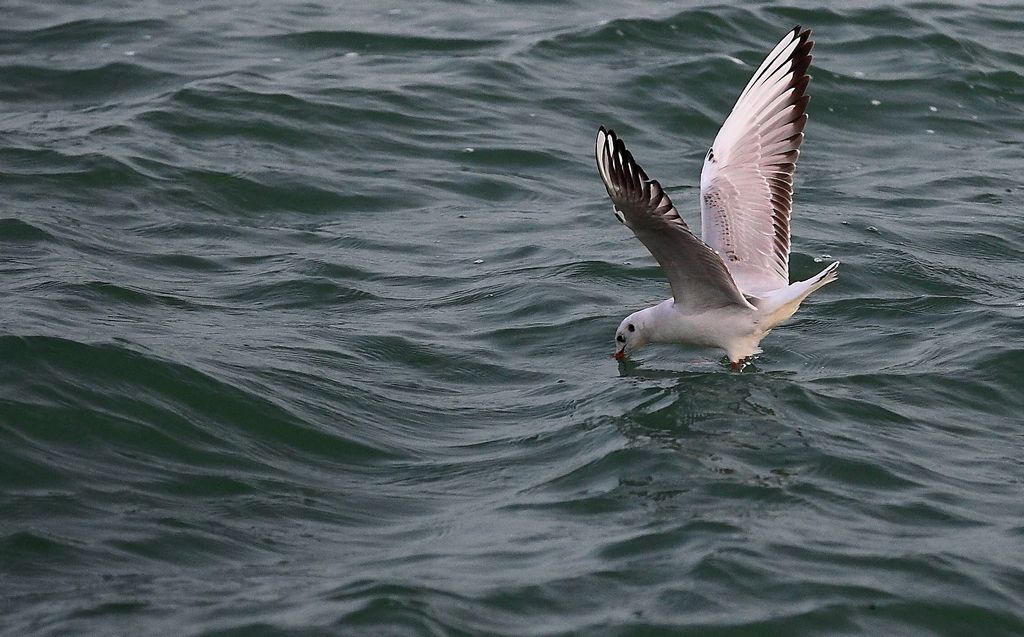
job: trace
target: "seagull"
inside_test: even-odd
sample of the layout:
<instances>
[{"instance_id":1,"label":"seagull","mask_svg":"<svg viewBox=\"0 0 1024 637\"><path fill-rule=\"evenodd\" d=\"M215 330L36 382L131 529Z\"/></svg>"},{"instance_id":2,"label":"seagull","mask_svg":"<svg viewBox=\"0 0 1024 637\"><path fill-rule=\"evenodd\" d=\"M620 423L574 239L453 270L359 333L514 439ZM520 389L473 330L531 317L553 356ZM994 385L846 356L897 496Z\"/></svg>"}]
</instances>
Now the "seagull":
<instances>
[{"instance_id":1,"label":"seagull","mask_svg":"<svg viewBox=\"0 0 1024 637\"><path fill-rule=\"evenodd\" d=\"M794 314L805 297L837 278L838 260L810 279L790 284L788 273L793 176L807 118L810 53L813 47L810 31L795 27L775 46L750 79L706 154L701 175L701 238L691 231L658 181L650 179L613 131L601 125L596 138L596 157L600 176L613 203L615 215L645 245L662 268L670 284L672 298L627 316L616 330L614 359L621 360L648 343L674 343L723 348L735 371L760 351L759 342L775 327Z\"/></svg>"}]
</instances>

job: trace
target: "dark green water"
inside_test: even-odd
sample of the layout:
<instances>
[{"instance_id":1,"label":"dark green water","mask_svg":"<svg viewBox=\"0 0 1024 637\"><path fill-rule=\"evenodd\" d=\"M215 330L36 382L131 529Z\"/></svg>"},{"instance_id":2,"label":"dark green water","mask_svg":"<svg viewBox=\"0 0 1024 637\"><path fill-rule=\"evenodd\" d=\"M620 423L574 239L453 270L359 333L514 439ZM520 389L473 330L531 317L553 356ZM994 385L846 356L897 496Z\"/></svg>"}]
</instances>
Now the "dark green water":
<instances>
[{"instance_id":1,"label":"dark green water","mask_svg":"<svg viewBox=\"0 0 1024 637\"><path fill-rule=\"evenodd\" d=\"M4 4L0 50L0 635L1024 635L1024 50L1024 6L867 3L727 6L609 1L554 3L431 0L351 7L303 3L29 3ZM797 175L792 277L807 278L830 258L841 259L840 279L811 298L794 319L767 338L755 366L733 374L717 352L653 346L622 367L609 358L619 319L669 294L654 260L613 216L591 156L597 125L614 126L696 226L696 184L706 148L753 68L781 35L798 22L815 30L811 117Z\"/></svg>"}]
</instances>

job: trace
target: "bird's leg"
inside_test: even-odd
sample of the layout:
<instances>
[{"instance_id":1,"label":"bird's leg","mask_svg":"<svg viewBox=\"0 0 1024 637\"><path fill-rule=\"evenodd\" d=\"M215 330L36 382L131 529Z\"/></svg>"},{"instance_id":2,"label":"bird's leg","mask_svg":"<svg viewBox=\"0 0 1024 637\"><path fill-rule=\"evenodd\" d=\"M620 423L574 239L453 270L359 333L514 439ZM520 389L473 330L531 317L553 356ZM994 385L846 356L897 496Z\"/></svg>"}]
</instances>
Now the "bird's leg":
<instances>
[{"instance_id":1,"label":"bird's leg","mask_svg":"<svg viewBox=\"0 0 1024 637\"><path fill-rule=\"evenodd\" d=\"M735 361L730 360L730 366L733 371L741 371L746 364L751 360L752 360L753 356L748 356Z\"/></svg>"}]
</instances>

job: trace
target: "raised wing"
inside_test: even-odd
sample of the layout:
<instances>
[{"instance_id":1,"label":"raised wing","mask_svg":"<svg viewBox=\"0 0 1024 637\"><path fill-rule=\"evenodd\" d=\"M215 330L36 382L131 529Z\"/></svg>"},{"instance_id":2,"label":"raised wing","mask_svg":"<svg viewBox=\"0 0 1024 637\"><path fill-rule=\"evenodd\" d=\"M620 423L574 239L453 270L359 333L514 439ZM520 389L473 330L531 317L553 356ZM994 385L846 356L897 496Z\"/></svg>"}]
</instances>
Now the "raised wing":
<instances>
[{"instance_id":1,"label":"raised wing","mask_svg":"<svg viewBox=\"0 0 1024 637\"><path fill-rule=\"evenodd\" d=\"M596 154L598 168L619 220L631 229L657 260L668 278L676 304L685 309L708 309L734 305L753 308L741 294L720 257L689 230L658 181L650 180L614 132L601 127L597 133Z\"/></svg>"},{"instance_id":2,"label":"raised wing","mask_svg":"<svg viewBox=\"0 0 1024 637\"><path fill-rule=\"evenodd\" d=\"M810 98L805 94L810 78L806 73L812 58L810 32L797 26L782 39L753 75L717 135L704 163L701 178L701 219L703 240L721 256L739 287L744 293L756 296L789 285L788 266L794 168L807 119L806 106Z\"/></svg>"}]
</instances>

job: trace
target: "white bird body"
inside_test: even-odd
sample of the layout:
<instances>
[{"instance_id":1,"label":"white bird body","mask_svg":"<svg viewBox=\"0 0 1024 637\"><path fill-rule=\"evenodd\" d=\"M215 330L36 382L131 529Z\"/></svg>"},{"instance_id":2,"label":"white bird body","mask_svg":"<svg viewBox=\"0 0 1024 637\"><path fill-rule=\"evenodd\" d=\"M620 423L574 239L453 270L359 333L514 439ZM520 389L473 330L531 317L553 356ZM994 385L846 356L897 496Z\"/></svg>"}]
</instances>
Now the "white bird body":
<instances>
[{"instance_id":1,"label":"white bird body","mask_svg":"<svg viewBox=\"0 0 1024 637\"><path fill-rule=\"evenodd\" d=\"M639 323L648 343L677 343L711 347L721 347L729 353L731 360L734 356L741 358L751 355L763 334L759 329L756 309L736 311L730 308L718 308L689 313L676 304L674 299L670 298L654 306L638 311L626 319L634 324Z\"/></svg>"},{"instance_id":2,"label":"white bird body","mask_svg":"<svg viewBox=\"0 0 1024 637\"><path fill-rule=\"evenodd\" d=\"M806 120L808 69L811 59L810 32L796 27L775 47L751 78L707 153L701 177L701 239L693 235L656 179L651 181L613 131L599 128L596 151L599 172L615 207L616 216L645 244L665 271L674 297L624 318L616 333L617 360L650 342L690 344L723 348L736 369L743 360L760 352L759 342L775 327L793 315L807 295L836 279L837 261L809 280L789 284L788 275L793 174Z\"/></svg>"},{"instance_id":3,"label":"white bird body","mask_svg":"<svg viewBox=\"0 0 1024 637\"><path fill-rule=\"evenodd\" d=\"M834 263L810 280L797 282L766 294L764 298L754 299L756 305L750 309L726 307L693 311L676 303L672 297L654 306L635 312L624 320L624 324L641 325L647 343L675 343L724 349L730 360L737 363L761 352L759 343L772 329L792 316L807 296L824 285L835 280L838 263Z\"/></svg>"}]
</instances>

